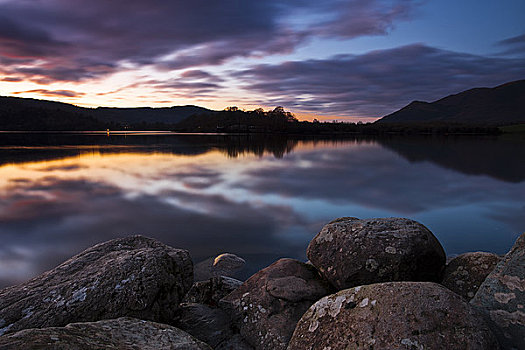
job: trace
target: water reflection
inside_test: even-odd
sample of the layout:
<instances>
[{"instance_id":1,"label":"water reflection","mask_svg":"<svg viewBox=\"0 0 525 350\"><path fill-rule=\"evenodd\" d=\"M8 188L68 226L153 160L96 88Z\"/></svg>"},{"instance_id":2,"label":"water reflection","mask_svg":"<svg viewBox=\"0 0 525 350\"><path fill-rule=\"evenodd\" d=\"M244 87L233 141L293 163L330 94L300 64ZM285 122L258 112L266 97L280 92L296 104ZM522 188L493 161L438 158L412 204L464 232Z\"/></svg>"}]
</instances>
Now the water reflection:
<instances>
[{"instance_id":1,"label":"water reflection","mask_svg":"<svg viewBox=\"0 0 525 350\"><path fill-rule=\"evenodd\" d=\"M480 150L487 140L473 139L457 142L432 139L346 140L332 141L242 136L143 136L57 135L13 135L0 135L0 276L0 286L21 282L53 266L96 242L140 232L172 245L189 249L195 261L226 251L242 255L249 263L247 275L283 256L303 259L305 247L326 221L339 216L377 217L382 216L405 216L421 221L432 229L450 254L479 249L503 253L508 249L519 232L525 229L525 185L522 166L504 139L491 141L492 157L486 156L486 162L498 159L485 167L474 167L466 158L479 159L465 150ZM441 156L439 149L451 157Z\"/></svg>"}]
</instances>

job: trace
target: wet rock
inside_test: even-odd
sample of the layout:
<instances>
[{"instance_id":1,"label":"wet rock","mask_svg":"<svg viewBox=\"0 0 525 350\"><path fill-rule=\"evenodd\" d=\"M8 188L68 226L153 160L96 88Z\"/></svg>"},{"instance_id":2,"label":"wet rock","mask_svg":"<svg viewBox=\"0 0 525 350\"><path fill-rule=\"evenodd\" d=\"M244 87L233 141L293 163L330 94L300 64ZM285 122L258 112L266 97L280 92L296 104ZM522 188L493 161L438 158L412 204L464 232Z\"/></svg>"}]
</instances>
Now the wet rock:
<instances>
[{"instance_id":1,"label":"wet rock","mask_svg":"<svg viewBox=\"0 0 525 350\"><path fill-rule=\"evenodd\" d=\"M234 277L238 277L239 272L241 271L245 264L245 260L234 254L228 253L224 253L213 258L209 258L194 265L194 281L203 281L213 277L221 276Z\"/></svg>"},{"instance_id":2,"label":"wet rock","mask_svg":"<svg viewBox=\"0 0 525 350\"><path fill-rule=\"evenodd\" d=\"M183 297L192 285L192 263L188 252L167 246L155 240L140 236L132 236L102 243L88 249L49 271L25 283L4 289L0 291L0 335L28 328L37 328L63 326L75 322L86 322L127 316L161 322L166 322L173 319L174 313Z\"/></svg>"},{"instance_id":3,"label":"wet rock","mask_svg":"<svg viewBox=\"0 0 525 350\"><path fill-rule=\"evenodd\" d=\"M487 321L498 338L501 346L505 349L525 349L525 233L519 237L510 251L498 264L481 285L471 302L476 307L483 312Z\"/></svg>"},{"instance_id":4,"label":"wet rock","mask_svg":"<svg viewBox=\"0 0 525 350\"><path fill-rule=\"evenodd\" d=\"M116 350L129 349L155 350L160 349L185 350L212 350L208 345L194 338L182 330L163 324L130 318L120 318L95 322L81 323L73 323L63 327L55 327L39 329L29 329L6 335L0 337L0 348L5 350L28 349L71 350L112 349Z\"/></svg>"},{"instance_id":5,"label":"wet rock","mask_svg":"<svg viewBox=\"0 0 525 350\"><path fill-rule=\"evenodd\" d=\"M319 270L321 274L339 290L355 286L380 282L397 281L441 281L446 259L442 246L430 231L424 226L412 220L400 218L366 219L360 220L352 217L337 219L324 226L320 232L310 243L307 250L307 255L312 264Z\"/></svg>"},{"instance_id":6,"label":"wet rock","mask_svg":"<svg viewBox=\"0 0 525 350\"><path fill-rule=\"evenodd\" d=\"M217 308L213 308L203 304L191 303L182 303L180 308L176 313L174 324L179 328L187 332L193 336L215 348L221 343L226 341L233 336L233 332L231 328L230 316L222 310Z\"/></svg>"},{"instance_id":7,"label":"wet rock","mask_svg":"<svg viewBox=\"0 0 525 350\"><path fill-rule=\"evenodd\" d=\"M195 282L183 299L183 302L188 303L200 303L215 307L218 306L218 302L223 298L241 286L243 282L226 276L217 276L204 281Z\"/></svg>"},{"instance_id":8,"label":"wet rock","mask_svg":"<svg viewBox=\"0 0 525 350\"><path fill-rule=\"evenodd\" d=\"M454 349L491 350L498 349L497 341L480 314L458 295L438 284L430 282L389 282L356 287L345 290L320 299L306 312L298 323L287 350L348 349Z\"/></svg>"},{"instance_id":9,"label":"wet rock","mask_svg":"<svg viewBox=\"0 0 525 350\"><path fill-rule=\"evenodd\" d=\"M293 259L281 259L260 271L247 280L243 285L220 301L220 305L231 313L235 325L246 342L256 349L285 349L297 322L305 311L317 300L330 292L330 287L319 275L314 267Z\"/></svg>"},{"instance_id":10,"label":"wet rock","mask_svg":"<svg viewBox=\"0 0 525 350\"><path fill-rule=\"evenodd\" d=\"M443 280L441 284L468 300L472 299L481 284L501 259L498 255L492 253L482 252L473 252L460 255L450 260L445 269Z\"/></svg>"}]
</instances>

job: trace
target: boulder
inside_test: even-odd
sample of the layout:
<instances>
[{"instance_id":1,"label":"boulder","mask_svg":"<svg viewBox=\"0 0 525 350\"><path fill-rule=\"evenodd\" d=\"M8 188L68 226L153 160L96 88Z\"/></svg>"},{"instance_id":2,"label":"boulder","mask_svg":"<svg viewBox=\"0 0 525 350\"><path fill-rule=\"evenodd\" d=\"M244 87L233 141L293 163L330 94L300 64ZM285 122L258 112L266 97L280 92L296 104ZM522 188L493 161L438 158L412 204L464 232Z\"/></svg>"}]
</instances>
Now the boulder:
<instances>
[{"instance_id":1,"label":"boulder","mask_svg":"<svg viewBox=\"0 0 525 350\"><path fill-rule=\"evenodd\" d=\"M168 322L173 319L174 313L183 297L192 285L193 270L188 251L172 248L152 239L140 236L132 236L102 243L88 249L49 271L25 283L4 289L0 291L0 335L28 328L61 327L74 322L89 322L126 316L160 322Z\"/></svg>"},{"instance_id":2,"label":"boulder","mask_svg":"<svg viewBox=\"0 0 525 350\"><path fill-rule=\"evenodd\" d=\"M388 282L363 286L347 289L320 299L304 314L298 323L287 350L348 349L452 349L493 350L499 348L496 340L480 314L458 295L438 284L430 282Z\"/></svg>"},{"instance_id":3,"label":"boulder","mask_svg":"<svg viewBox=\"0 0 525 350\"><path fill-rule=\"evenodd\" d=\"M339 290L355 286L390 281L431 281L440 282L445 264L446 256L440 243L426 227L415 221L401 218L361 219L348 217L335 220L324 226L317 236L310 242L307 251L307 257L323 276Z\"/></svg>"},{"instance_id":4,"label":"boulder","mask_svg":"<svg viewBox=\"0 0 525 350\"><path fill-rule=\"evenodd\" d=\"M501 259L498 255L492 253L482 252L472 252L459 255L451 260L446 266L442 283L441 284L468 300L472 299L481 284Z\"/></svg>"},{"instance_id":5,"label":"boulder","mask_svg":"<svg viewBox=\"0 0 525 350\"><path fill-rule=\"evenodd\" d=\"M332 291L328 283L321 278L314 267L293 259L281 259L260 271L247 280L243 285L220 301L220 305L231 313L233 321L247 343L257 349L285 349L297 322L305 311L318 299Z\"/></svg>"},{"instance_id":6,"label":"boulder","mask_svg":"<svg viewBox=\"0 0 525 350\"><path fill-rule=\"evenodd\" d=\"M200 340L208 344L215 349L220 343L225 342L233 336L233 332L231 328L230 316L221 309L215 308L202 304L192 303L182 303L176 313L174 325L190 334Z\"/></svg>"},{"instance_id":7,"label":"boulder","mask_svg":"<svg viewBox=\"0 0 525 350\"><path fill-rule=\"evenodd\" d=\"M222 276L233 277L237 277L245 264L245 260L235 254L227 253L223 253L216 257L210 258L196 264L194 268L194 281L203 281L213 277Z\"/></svg>"},{"instance_id":8,"label":"boulder","mask_svg":"<svg viewBox=\"0 0 525 350\"><path fill-rule=\"evenodd\" d=\"M226 276L220 276L216 277L213 277L208 280L204 281L195 282L183 299L183 302L188 303L199 303L217 307L220 300L241 286L243 282Z\"/></svg>"},{"instance_id":9,"label":"boulder","mask_svg":"<svg viewBox=\"0 0 525 350\"><path fill-rule=\"evenodd\" d=\"M0 336L0 348L5 350L28 349L71 350L112 349L116 350L129 349L155 350L160 349L185 350L212 350L209 346L181 330L164 324L130 318L120 318L115 319L84 323L74 323L61 327L22 330L12 334Z\"/></svg>"},{"instance_id":10,"label":"boulder","mask_svg":"<svg viewBox=\"0 0 525 350\"><path fill-rule=\"evenodd\" d=\"M471 302L476 307L483 312L487 321L498 338L501 346L505 349L525 349L525 233L519 237L510 251L497 265L481 285Z\"/></svg>"},{"instance_id":11,"label":"boulder","mask_svg":"<svg viewBox=\"0 0 525 350\"><path fill-rule=\"evenodd\" d=\"M252 347L245 342L243 338L239 334L235 334L229 339L225 342L221 343L220 345L215 348L215 350L253 350L253 347Z\"/></svg>"}]
</instances>

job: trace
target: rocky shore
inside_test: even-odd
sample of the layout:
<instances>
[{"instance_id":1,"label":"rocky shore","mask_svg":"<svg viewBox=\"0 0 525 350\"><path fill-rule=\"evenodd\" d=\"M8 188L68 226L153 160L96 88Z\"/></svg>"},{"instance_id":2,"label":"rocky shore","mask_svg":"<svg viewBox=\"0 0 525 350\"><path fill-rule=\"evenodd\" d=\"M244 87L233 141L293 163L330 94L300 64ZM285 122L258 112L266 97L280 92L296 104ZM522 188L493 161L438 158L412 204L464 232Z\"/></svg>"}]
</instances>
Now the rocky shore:
<instances>
[{"instance_id":1,"label":"rocky shore","mask_svg":"<svg viewBox=\"0 0 525 350\"><path fill-rule=\"evenodd\" d=\"M201 349L276 350L400 349L525 349L525 234L520 236L508 254L503 257L483 252L466 253L447 261L443 248L434 235L422 224L403 218L365 219L346 217L329 222L313 239L307 249L308 263L290 259L280 259L243 282L234 278L244 263L242 258L226 253L194 265L187 250L173 248L147 237L133 236L101 243L84 251L51 270L25 283L0 290L0 349Z\"/></svg>"}]
</instances>

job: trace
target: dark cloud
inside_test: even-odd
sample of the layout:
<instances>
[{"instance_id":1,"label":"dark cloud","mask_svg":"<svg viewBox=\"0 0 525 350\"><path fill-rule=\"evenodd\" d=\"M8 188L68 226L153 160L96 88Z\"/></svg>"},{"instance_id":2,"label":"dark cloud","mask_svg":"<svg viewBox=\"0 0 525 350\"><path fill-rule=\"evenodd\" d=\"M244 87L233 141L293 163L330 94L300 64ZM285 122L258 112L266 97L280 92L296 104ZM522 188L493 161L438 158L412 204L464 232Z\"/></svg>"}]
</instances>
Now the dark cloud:
<instances>
[{"instance_id":1,"label":"dark cloud","mask_svg":"<svg viewBox=\"0 0 525 350\"><path fill-rule=\"evenodd\" d=\"M7 77L0 79L0 81L9 82L19 82L24 80L23 78L19 77Z\"/></svg>"},{"instance_id":2,"label":"dark cloud","mask_svg":"<svg viewBox=\"0 0 525 350\"><path fill-rule=\"evenodd\" d=\"M375 35L388 33L393 27L395 22L401 20L406 20L411 18L417 5L416 1L386 1L382 0L358 1L343 1L325 2L319 2L318 6L318 10L326 19L309 26L309 30L312 34L344 38L352 38L364 35Z\"/></svg>"},{"instance_id":3,"label":"dark cloud","mask_svg":"<svg viewBox=\"0 0 525 350\"><path fill-rule=\"evenodd\" d=\"M525 34L523 34L503 40L502 40L497 43L498 46L504 48L502 52L498 53L501 55L525 55Z\"/></svg>"},{"instance_id":4,"label":"dark cloud","mask_svg":"<svg viewBox=\"0 0 525 350\"><path fill-rule=\"evenodd\" d=\"M77 92L69 90L58 90L36 89L32 89L34 90L21 91L17 92L13 92L13 94L35 93L45 96L52 96L50 97L56 96L73 98L77 98L82 96L86 94L85 93Z\"/></svg>"},{"instance_id":5,"label":"dark cloud","mask_svg":"<svg viewBox=\"0 0 525 350\"><path fill-rule=\"evenodd\" d=\"M213 82L218 83L223 82L223 79L217 76L206 71L195 69L197 70L190 70L186 71L181 74L181 77L189 79L198 80L205 80L209 82Z\"/></svg>"},{"instance_id":6,"label":"dark cloud","mask_svg":"<svg viewBox=\"0 0 525 350\"><path fill-rule=\"evenodd\" d=\"M352 116L379 117L394 111L415 100L432 101L473 87L492 86L525 77L525 66L522 59L512 58L497 58L480 56L443 50L420 44L416 44L387 50L379 50L360 55L342 55L322 60L292 61L274 65L259 65L247 70L233 73L233 76L242 80L246 89L256 91L267 98L258 102L273 105L282 105L290 108L326 114Z\"/></svg>"},{"instance_id":7,"label":"dark cloud","mask_svg":"<svg viewBox=\"0 0 525 350\"><path fill-rule=\"evenodd\" d=\"M3 71L22 74L33 79L47 79L51 81L76 81L98 77L117 71L126 63L127 67L153 65L160 69L179 69L201 65L220 64L233 57L248 57L290 52L298 45L313 36L350 37L384 33L397 21L406 19L417 1L399 0L355 0L351 1L331 0L322 2L310 0L297 0L286 2L275 0L224 1L198 0L187 2L160 0L154 3L137 0L96 1L74 0L56 0L40 1L8 0L0 3L0 59L12 65L3 67ZM21 60L30 63L23 68L19 65ZM296 23L298 18L302 18L301 24Z\"/></svg>"}]
</instances>

